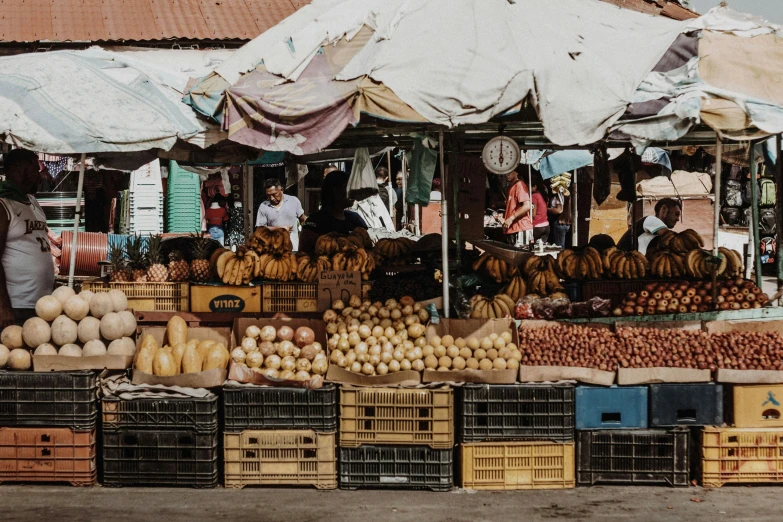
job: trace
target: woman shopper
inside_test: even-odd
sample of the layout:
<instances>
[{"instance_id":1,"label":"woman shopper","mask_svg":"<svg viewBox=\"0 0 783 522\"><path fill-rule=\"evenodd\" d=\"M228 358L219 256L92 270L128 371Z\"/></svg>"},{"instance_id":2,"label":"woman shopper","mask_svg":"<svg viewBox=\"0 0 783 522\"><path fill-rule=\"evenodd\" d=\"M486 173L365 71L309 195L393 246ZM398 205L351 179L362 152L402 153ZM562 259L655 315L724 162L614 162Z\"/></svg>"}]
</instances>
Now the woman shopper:
<instances>
[{"instance_id":1,"label":"woman shopper","mask_svg":"<svg viewBox=\"0 0 783 522\"><path fill-rule=\"evenodd\" d=\"M533 239L536 243L540 238L544 243L548 239L550 231L548 216L548 193L546 185L540 175L536 174L533 178L532 196L531 196L533 207Z\"/></svg>"}]
</instances>

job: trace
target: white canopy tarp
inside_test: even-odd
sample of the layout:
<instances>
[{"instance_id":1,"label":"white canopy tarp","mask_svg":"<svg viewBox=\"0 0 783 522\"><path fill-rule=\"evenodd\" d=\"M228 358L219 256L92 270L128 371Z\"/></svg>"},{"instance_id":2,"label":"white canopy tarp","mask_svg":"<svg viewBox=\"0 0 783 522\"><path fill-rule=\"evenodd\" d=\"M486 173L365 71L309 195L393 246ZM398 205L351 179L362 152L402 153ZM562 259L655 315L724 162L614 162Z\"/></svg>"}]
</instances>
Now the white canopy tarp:
<instances>
[{"instance_id":1,"label":"white canopy tarp","mask_svg":"<svg viewBox=\"0 0 783 522\"><path fill-rule=\"evenodd\" d=\"M215 125L198 120L193 110L180 102L190 77L206 74L226 56L193 51L172 51L110 52L96 47L81 51L61 51L25 54L0 58L0 136L6 143L40 152L65 154L86 153L125 153L158 149L169 150L179 138L203 147L226 137Z\"/></svg>"}]
</instances>

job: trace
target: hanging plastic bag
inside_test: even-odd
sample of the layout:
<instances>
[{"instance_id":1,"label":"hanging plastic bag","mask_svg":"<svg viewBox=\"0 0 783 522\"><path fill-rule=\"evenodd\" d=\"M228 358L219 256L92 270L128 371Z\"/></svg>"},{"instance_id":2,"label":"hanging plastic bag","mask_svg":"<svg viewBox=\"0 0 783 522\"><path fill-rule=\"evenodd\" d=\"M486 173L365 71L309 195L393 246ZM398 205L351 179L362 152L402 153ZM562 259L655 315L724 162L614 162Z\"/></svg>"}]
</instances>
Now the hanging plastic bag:
<instances>
[{"instance_id":1,"label":"hanging plastic bag","mask_svg":"<svg viewBox=\"0 0 783 522\"><path fill-rule=\"evenodd\" d=\"M427 206L430 201L430 195L434 174L437 164L438 158L438 154L436 150L426 147L422 140L418 139L415 143L410 158L410 166L411 172L408 182L406 194L406 203L410 205L417 204Z\"/></svg>"},{"instance_id":2,"label":"hanging plastic bag","mask_svg":"<svg viewBox=\"0 0 783 522\"><path fill-rule=\"evenodd\" d=\"M353 164L347 187L348 197L355 200L360 201L374 195L378 195L378 186L372 162L367 147L356 149L354 157Z\"/></svg>"}]
</instances>

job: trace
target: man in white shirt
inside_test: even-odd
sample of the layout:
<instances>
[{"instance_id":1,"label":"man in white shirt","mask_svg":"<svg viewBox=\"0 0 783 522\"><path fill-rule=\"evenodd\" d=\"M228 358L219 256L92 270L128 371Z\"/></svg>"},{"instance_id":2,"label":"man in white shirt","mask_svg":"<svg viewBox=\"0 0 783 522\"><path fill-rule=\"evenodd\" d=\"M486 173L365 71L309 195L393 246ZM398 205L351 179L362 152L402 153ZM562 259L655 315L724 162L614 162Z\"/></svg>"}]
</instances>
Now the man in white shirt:
<instances>
[{"instance_id":1,"label":"man in white shirt","mask_svg":"<svg viewBox=\"0 0 783 522\"><path fill-rule=\"evenodd\" d=\"M290 236L294 251L298 251L299 245L299 224L303 224L306 219L301 202L294 196L284 194L282 184L278 179L268 179L265 183L265 188L268 199L260 204L257 214L256 227L264 226L285 228L289 230Z\"/></svg>"},{"instance_id":2,"label":"man in white shirt","mask_svg":"<svg viewBox=\"0 0 783 522\"><path fill-rule=\"evenodd\" d=\"M670 198L665 198L658 201L655 207L655 215L643 218L637 222L634 228L638 238L638 251L645 255L651 241L658 235L665 230L673 228L681 218L682 208L680 201ZM619 249L629 251L633 249L633 240L632 229L629 229L620 240L617 245Z\"/></svg>"}]
</instances>

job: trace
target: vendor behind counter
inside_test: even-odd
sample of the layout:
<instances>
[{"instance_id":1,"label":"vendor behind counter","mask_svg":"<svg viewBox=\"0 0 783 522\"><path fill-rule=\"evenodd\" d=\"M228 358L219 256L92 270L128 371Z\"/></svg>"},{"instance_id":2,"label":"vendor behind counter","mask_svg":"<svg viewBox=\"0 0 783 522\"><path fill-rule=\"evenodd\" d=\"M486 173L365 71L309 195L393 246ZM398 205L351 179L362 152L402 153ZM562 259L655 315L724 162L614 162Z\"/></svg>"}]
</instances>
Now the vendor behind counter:
<instances>
[{"instance_id":1,"label":"vendor behind counter","mask_svg":"<svg viewBox=\"0 0 783 522\"><path fill-rule=\"evenodd\" d=\"M674 227L680 219L682 212L682 206L680 201L670 198L663 198L655 206L655 215L643 218L638 221L633 229L629 229L622 237L616 246L621 249L627 251L633 250L633 236L634 230L638 238L638 250L641 254L645 255L650 244L654 238L665 231Z\"/></svg>"}]
</instances>

